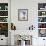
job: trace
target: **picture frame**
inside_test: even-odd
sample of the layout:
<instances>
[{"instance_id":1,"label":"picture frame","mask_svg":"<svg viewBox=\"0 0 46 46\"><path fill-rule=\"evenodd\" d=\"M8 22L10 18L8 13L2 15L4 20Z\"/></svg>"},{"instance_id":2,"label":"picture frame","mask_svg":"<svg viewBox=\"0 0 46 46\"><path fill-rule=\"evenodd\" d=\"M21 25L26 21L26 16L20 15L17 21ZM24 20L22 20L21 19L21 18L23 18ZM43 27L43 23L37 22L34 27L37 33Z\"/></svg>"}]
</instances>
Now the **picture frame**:
<instances>
[{"instance_id":1,"label":"picture frame","mask_svg":"<svg viewBox=\"0 0 46 46\"><path fill-rule=\"evenodd\" d=\"M28 9L18 9L18 21L28 21Z\"/></svg>"}]
</instances>

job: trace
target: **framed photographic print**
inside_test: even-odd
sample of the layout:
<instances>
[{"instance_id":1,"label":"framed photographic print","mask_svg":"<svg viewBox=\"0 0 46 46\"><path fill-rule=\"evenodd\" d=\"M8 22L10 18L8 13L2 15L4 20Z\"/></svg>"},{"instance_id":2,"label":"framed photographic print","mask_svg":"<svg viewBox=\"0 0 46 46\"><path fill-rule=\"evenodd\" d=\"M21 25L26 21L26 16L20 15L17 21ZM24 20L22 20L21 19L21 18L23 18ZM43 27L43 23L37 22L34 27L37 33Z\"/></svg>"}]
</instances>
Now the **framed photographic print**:
<instances>
[{"instance_id":1,"label":"framed photographic print","mask_svg":"<svg viewBox=\"0 0 46 46\"><path fill-rule=\"evenodd\" d=\"M28 9L18 9L18 20L21 21L28 21Z\"/></svg>"}]
</instances>

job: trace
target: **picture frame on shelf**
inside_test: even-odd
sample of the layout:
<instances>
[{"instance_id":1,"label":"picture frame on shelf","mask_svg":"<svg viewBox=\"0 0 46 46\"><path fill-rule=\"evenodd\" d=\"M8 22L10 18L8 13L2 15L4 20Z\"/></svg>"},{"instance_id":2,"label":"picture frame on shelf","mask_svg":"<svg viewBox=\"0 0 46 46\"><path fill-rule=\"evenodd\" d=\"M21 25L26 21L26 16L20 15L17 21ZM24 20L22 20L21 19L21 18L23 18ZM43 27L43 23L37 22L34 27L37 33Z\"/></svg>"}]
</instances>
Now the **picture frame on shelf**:
<instances>
[{"instance_id":1,"label":"picture frame on shelf","mask_svg":"<svg viewBox=\"0 0 46 46\"><path fill-rule=\"evenodd\" d=\"M28 9L18 9L18 21L28 21Z\"/></svg>"}]
</instances>

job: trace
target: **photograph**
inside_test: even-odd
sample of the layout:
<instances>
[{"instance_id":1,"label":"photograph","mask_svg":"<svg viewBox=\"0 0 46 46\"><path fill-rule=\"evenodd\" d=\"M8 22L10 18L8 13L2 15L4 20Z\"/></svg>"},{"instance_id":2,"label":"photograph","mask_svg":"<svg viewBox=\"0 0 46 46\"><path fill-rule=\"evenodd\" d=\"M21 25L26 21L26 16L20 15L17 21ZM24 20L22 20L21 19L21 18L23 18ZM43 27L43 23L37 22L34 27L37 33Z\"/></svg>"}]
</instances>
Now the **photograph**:
<instances>
[{"instance_id":1,"label":"photograph","mask_svg":"<svg viewBox=\"0 0 46 46\"><path fill-rule=\"evenodd\" d=\"M18 20L21 21L28 21L28 9L18 9Z\"/></svg>"}]
</instances>

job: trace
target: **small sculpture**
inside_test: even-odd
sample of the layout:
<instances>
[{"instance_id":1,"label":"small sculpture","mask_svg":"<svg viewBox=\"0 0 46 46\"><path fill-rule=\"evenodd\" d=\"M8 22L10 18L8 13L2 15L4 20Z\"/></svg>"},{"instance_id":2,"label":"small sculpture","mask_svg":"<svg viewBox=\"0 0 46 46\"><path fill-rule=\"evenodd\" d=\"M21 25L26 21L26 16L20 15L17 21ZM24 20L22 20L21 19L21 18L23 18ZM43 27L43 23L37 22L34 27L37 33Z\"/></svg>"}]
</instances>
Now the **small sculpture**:
<instances>
[{"instance_id":1,"label":"small sculpture","mask_svg":"<svg viewBox=\"0 0 46 46\"><path fill-rule=\"evenodd\" d=\"M11 23L11 30L16 30L16 26L13 25L13 23Z\"/></svg>"},{"instance_id":2,"label":"small sculpture","mask_svg":"<svg viewBox=\"0 0 46 46\"><path fill-rule=\"evenodd\" d=\"M29 30L34 30L35 27L33 25L29 27Z\"/></svg>"}]
</instances>

